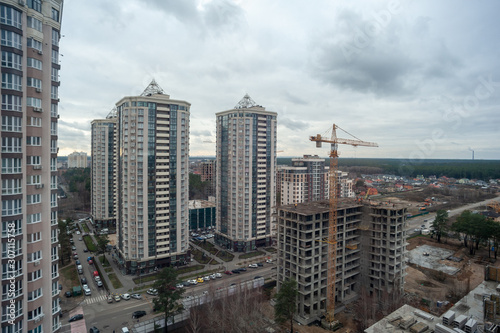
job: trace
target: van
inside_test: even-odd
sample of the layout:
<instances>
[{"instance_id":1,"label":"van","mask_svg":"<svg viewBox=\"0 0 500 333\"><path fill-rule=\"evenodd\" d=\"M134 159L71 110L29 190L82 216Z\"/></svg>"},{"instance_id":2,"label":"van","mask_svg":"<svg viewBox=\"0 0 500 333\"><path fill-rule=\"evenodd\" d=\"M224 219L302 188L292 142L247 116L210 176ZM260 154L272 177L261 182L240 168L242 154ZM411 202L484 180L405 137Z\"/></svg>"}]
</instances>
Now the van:
<instances>
[{"instance_id":1,"label":"van","mask_svg":"<svg viewBox=\"0 0 500 333\"><path fill-rule=\"evenodd\" d=\"M83 274L83 269L82 265L79 265L77 266L78 274Z\"/></svg>"},{"instance_id":2,"label":"van","mask_svg":"<svg viewBox=\"0 0 500 333\"><path fill-rule=\"evenodd\" d=\"M122 327L121 332L124 333L129 333L129 331L127 327Z\"/></svg>"}]
</instances>

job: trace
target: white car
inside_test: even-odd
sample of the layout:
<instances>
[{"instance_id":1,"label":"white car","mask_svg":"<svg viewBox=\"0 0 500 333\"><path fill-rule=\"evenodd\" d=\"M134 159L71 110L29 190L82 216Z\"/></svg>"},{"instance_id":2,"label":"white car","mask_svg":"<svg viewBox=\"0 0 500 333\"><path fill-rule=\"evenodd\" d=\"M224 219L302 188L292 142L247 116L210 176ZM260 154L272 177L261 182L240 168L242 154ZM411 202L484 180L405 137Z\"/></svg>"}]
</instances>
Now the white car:
<instances>
[{"instance_id":1,"label":"white car","mask_svg":"<svg viewBox=\"0 0 500 333\"><path fill-rule=\"evenodd\" d=\"M205 281L210 281L210 276L206 276L202 279Z\"/></svg>"},{"instance_id":2,"label":"white car","mask_svg":"<svg viewBox=\"0 0 500 333\"><path fill-rule=\"evenodd\" d=\"M130 297L136 299L142 299L142 296L140 294L134 293L136 294L131 294Z\"/></svg>"},{"instance_id":3,"label":"white car","mask_svg":"<svg viewBox=\"0 0 500 333\"><path fill-rule=\"evenodd\" d=\"M193 279L188 281L189 282L193 285L197 285L198 283L196 279Z\"/></svg>"},{"instance_id":4,"label":"white car","mask_svg":"<svg viewBox=\"0 0 500 333\"><path fill-rule=\"evenodd\" d=\"M151 288L149 289L148 289L146 293L150 295L157 296L158 294L158 293L157 289Z\"/></svg>"},{"instance_id":5,"label":"white car","mask_svg":"<svg viewBox=\"0 0 500 333\"><path fill-rule=\"evenodd\" d=\"M222 278L222 274L220 273L215 273L216 278Z\"/></svg>"},{"instance_id":6,"label":"white car","mask_svg":"<svg viewBox=\"0 0 500 333\"><path fill-rule=\"evenodd\" d=\"M248 267L251 268L258 268L258 265L256 264L249 264Z\"/></svg>"},{"instance_id":7,"label":"white car","mask_svg":"<svg viewBox=\"0 0 500 333\"><path fill-rule=\"evenodd\" d=\"M76 231L76 234L79 235L82 233L80 231Z\"/></svg>"},{"instance_id":8,"label":"white car","mask_svg":"<svg viewBox=\"0 0 500 333\"><path fill-rule=\"evenodd\" d=\"M90 296L91 295L91 291L87 284L84 284L82 287L83 291L84 289L84 293L86 296Z\"/></svg>"},{"instance_id":9,"label":"white car","mask_svg":"<svg viewBox=\"0 0 500 333\"><path fill-rule=\"evenodd\" d=\"M176 283L176 288L178 288L179 289L184 287L185 286L181 283L177 284Z\"/></svg>"},{"instance_id":10,"label":"white car","mask_svg":"<svg viewBox=\"0 0 500 333\"><path fill-rule=\"evenodd\" d=\"M126 293L124 294L123 295L122 293L121 298L125 300L129 300L130 298L130 294Z\"/></svg>"},{"instance_id":11,"label":"white car","mask_svg":"<svg viewBox=\"0 0 500 333\"><path fill-rule=\"evenodd\" d=\"M213 281L214 280L216 279L216 275L215 274L211 274L210 277Z\"/></svg>"},{"instance_id":12,"label":"white car","mask_svg":"<svg viewBox=\"0 0 500 333\"><path fill-rule=\"evenodd\" d=\"M266 263L272 263L272 259L268 259L267 258Z\"/></svg>"}]
</instances>

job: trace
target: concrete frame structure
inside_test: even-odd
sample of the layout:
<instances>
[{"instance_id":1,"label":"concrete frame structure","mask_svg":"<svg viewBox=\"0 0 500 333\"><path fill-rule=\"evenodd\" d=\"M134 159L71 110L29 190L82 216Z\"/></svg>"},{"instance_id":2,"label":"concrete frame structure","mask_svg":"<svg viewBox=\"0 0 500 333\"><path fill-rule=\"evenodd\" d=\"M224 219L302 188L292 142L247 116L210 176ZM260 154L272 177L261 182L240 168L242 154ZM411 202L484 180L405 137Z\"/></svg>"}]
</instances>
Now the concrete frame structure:
<instances>
[{"instance_id":1,"label":"concrete frame structure","mask_svg":"<svg viewBox=\"0 0 500 333\"><path fill-rule=\"evenodd\" d=\"M201 182L205 182L207 181L211 184L207 190L207 196L210 197L215 195L215 175L216 165L215 160L211 160L209 161L205 161L200 163Z\"/></svg>"},{"instance_id":2,"label":"concrete frame structure","mask_svg":"<svg viewBox=\"0 0 500 333\"><path fill-rule=\"evenodd\" d=\"M276 168L277 112L266 111L264 107L256 105L247 94L234 109L217 113L216 176L217 218L215 239L216 243L225 248L240 252L247 252L255 250L259 246L272 246L272 236L274 225L274 219L272 211L276 201Z\"/></svg>"},{"instance_id":3,"label":"concrete frame structure","mask_svg":"<svg viewBox=\"0 0 500 333\"><path fill-rule=\"evenodd\" d=\"M181 265L186 263L189 245L189 213L188 209L189 197L189 119L190 102L170 99L169 95L163 93L153 81L141 96L125 97L116 103L118 118L118 176L117 180L118 196L118 233L119 261L123 266L125 272L129 274L143 274L168 265Z\"/></svg>"},{"instance_id":4,"label":"concrete frame structure","mask_svg":"<svg viewBox=\"0 0 500 333\"><path fill-rule=\"evenodd\" d=\"M406 246L406 235L404 231L406 224L405 206L392 207L388 205L374 206L366 206L362 203L352 199L343 199L338 202L336 274L336 312L341 311L345 305L357 299L362 286L366 287L370 293L387 291L391 292L395 286L403 287L405 271L404 255ZM298 283L299 296L298 307L295 319L304 325L320 319L326 310L328 259L328 245L325 240L328 239L329 201L318 201L278 207L278 263L277 276L278 290L285 279L294 278ZM384 245L381 237L387 240Z\"/></svg>"},{"instance_id":5,"label":"concrete frame structure","mask_svg":"<svg viewBox=\"0 0 500 333\"><path fill-rule=\"evenodd\" d=\"M86 168L88 167L88 163L87 154L86 152L74 152L68 155L68 168Z\"/></svg>"},{"instance_id":6,"label":"concrete frame structure","mask_svg":"<svg viewBox=\"0 0 500 333\"><path fill-rule=\"evenodd\" d=\"M2 228L2 313L1 320L2 332L57 332L60 328L59 269L57 201L58 106L59 68L59 45L63 0L43 1L39 0L25 1L2 0L0 5L1 45L2 56L1 69L2 74L1 83L2 104L1 108L2 212L1 218Z\"/></svg>"},{"instance_id":7,"label":"concrete frame structure","mask_svg":"<svg viewBox=\"0 0 500 333\"><path fill-rule=\"evenodd\" d=\"M190 231L207 230L215 230L216 216L216 203L204 200L189 200L189 227Z\"/></svg>"},{"instance_id":8,"label":"concrete frame structure","mask_svg":"<svg viewBox=\"0 0 500 333\"><path fill-rule=\"evenodd\" d=\"M96 119L91 122L91 138L92 142L91 161L91 213L96 227L101 228L116 228L116 221L117 189L116 185L117 181L116 177L117 163L117 114L112 112L106 119Z\"/></svg>"}]
</instances>

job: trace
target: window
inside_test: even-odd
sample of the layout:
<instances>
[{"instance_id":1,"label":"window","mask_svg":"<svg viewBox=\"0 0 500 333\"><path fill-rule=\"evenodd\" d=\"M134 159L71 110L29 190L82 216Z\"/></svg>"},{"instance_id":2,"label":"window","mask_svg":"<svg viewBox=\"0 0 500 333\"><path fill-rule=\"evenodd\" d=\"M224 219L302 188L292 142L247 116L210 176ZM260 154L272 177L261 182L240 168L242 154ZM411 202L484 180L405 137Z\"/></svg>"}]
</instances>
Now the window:
<instances>
[{"instance_id":1,"label":"window","mask_svg":"<svg viewBox=\"0 0 500 333\"><path fill-rule=\"evenodd\" d=\"M23 314L22 301L16 301L14 309L11 316L10 311L10 307L9 309L7 305L2 306L2 322L6 322L10 320L12 315L15 319L16 318ZM21 321L12 326L8 325L1 329L3 333L5 328L5 333L19 333L23 331L22 328L22 321ZM4 264L6 265L3 265L6 269L5 273L8 270L7 265L8 264Z\"/></svg>"},{"instance_id":2,"label":"window","mask_svg":"<svg viewBox=\"0 0 500 333\"><path fill-rule=\"evenodd\" d=\"M37 11L41 13L42 7L42 1L40 0L27 0L27 5L28 7Z\"/></svg>"},{"instance_id":3,"label":"window","mask_svg":"<svg viewBox=\"0 0 500 333\"><path fill-rule=\"evenodd\" d=\"M58 56L59 58L59 52L56 50L52 50L52 63L57 64L59 63Z\"/></svg>"},{"instance_id":4,"label":"window","mask_svg":"<svg viewBox=\"0 0 500 333\"><path fill-rule=\"evenodd\" d=\"M53 171L57 171L57 158L51 158L51 169L49 170Z\"/></svg>"},{"instance_id":5,"label":"window","mask_svg":"<svg viewBox=\"0 0 500 333\"><path fill-rule=\"evenodd\" d=\"M17 199L13 200L2 200L2 217L16 215L18 215L22 213L22 200L20 199Z\"/></svg>"},{"instance_id":6,"label":"window","mask_svg":"<svg viewBox=\"0 0 500 333\"><path fill-rule=\"evenodd\" d=\"M33 214L27 215L27 224L32 224L41 222L41 213L37 213Z\"/></svg>"},{"instance_id":7,"label":"window","mask_svg":"<svg viewBox=\"0 0 500 333\"><path fill-rule=\"evenodd\" d=\"M22 119L21 117L7 116L2 116L2 125L1 129L2 131L11 132L21 132L22 130Z\"/></svg>"},{"instance_id":8,"label":"window","mask_svg":"<svg viewBox=\"0 0 500 333\"><path fill-rule=\"evenodd\" d=\"M27 204L36 204L41 203L41 195L39 194L33 194L31 195L27 195Z\"/></svg>"},{"instance_id":9,"label":"window","mask_svg":"<svg viewBox=\"0 0 500 333\"><path fill-rule=\"evenodd\" d=\"M42 315L43 314L41 305L40 307L39 307L32 311L28 311L28 320L32 320Z\"/></svg>"},{"instance_id":10,"label":"window","mask_svg":"<svg viewBox=\"0 0 500 333\"><path fill-rule=\"evenodd\" d=\"M3 46L7 46L16 48L22 50L22 36L14 32L1 29L1 45Z\"/></svg>"},{"instance_id":11,"label":"window","mask_svg":"<svg viewBox=\"0 0 500 333\"><path fill-rule=\"evenodd\" d=\"M38 98L31 97L27 97L27 106L38 107L36 108L41 108L42 102L42 100Z\"/></svg>"},{"instance_id":12,"label":"window","mask_svg":"<svg viewBox=\"0 0 500 333\"><path fill-rule=\"evenodd\" d=\"M51 153L58 153L57 142L57 140L51 140Z\"/></svg>"},{"instance_id":13,"label":"window","mask_svg":"<svg viewBox=\"0 0 500 333\"><path fill-rule=\"evenodd\" d=\"M51 98L54 99L58 99L58 87L56 86L51 86Z\"/></svg>"},{"instance_id":14,"label":"window","mask_svg":"<svg viewBox=\"0 0 500 333\"><path fill-rule=\"evenodd\" d=\"M51 243L56 243L58 240L58 230L56 229L51 229Z\"/></svg>"},{"instance_id":15,"label":"window","mask_svg":"<svg viewBox=\"0 0 500 333\"><path fill-rule=\"evenodd\" d=\"M8 25L13 26L19 29L22 29L22 16L21 12L18 11L13 8L2 5L0 5L0 12L1 16L0 23Z\"/></svg>"},{"instance_id":16,"label":"window","mask_svg":"<svg viewBox=\"0 0 500 333\"><path fill-rule=\"evenodd\" d=\"M2 194L4 195L8 195L21 194L22 192L22 179L2 179Z\"/></svg>"},{"instance_id":17,"label":"window","mask_svg":"<svg viewBox=\"0 0 500 333\"><path fill-rule=\"evenodd\" d=\"M39 288L33 291L29 292L28 293L28 301L31 301L39 298L43 296L42 289L43 288ZM31 254L28 254L28 259L30 255ZM28 261L30 261L29 259Z\"/></svg>"},{"instance_id":18,"label":"window","mask_svg":"<svg viewBox=\"0 0 500 333\"><path fill-rule=\"evenodd\" d=\"M22 77L19 75L14 74L10 73L2 73L2 88L7 89L17 90L18 91L22 91Z\"/></svg>"},{"instance_id":19,"label":"window","mask_svg":"<svg viewBox=\"0 0 500 333\"><path fill-rule=\"evenodd\" d=\"M56 104L51 104L51 117L57 117L58 115L58 105Z\"/></svg>"},{"instance_id":20,"label":"window","mask_svg":"<svg viewBox=\"0 0 500 333\"><path fill-rule=\"evenodd\" d=\"M57 189L57 177L56 175L52 175L51 178L51 187L49 188L53 189Z\"/></svg>"},{"instance_id":21,"label":"window","mask_svg":"<svg viewBox=\"0 0 500 333\"><path fill-rule=\"evenodd\" d=\"M51 122L51 135L57 135L57 122Z\"/></svg>"},{"instance_id":22,"label":"window","mask_svg":"<svg viewBox=\"0 0 500 333\"><path fill-rule=\"evenodd\" d=\"M41 182L41 175L33 175L29 176L29 177L27 181L29 182L26 184L30 185L34 185L42 183Z\"/></svg>"},{"instance_id":23,"label":"window","mask_svg":"<svg viewBox=\"0 0 500 333\"><path fill-rule=\"evenodd\" d=\"M52 31L52 44L56 46L60 45L59 44L60 34L59 36L59 31L55 30L54 28Z\"/></svg>"},{"instance_id":24,"label":"window","mask_svg":"<svg viewBox=\"0 0 500 333\"><path fill-rule=\"evenodd\" d=\"M41 89L42 85L42 81L39 79L28 77L27 80L27 85L28 87L32 87L36 88Z\"/></svg>"},{"instance_id":25,"label":"window","mask_svg":"<svg viewBox=\"0 0 500 333\"><path fill-rule=\"evenodd\" d=\"M13 68L13 69L22 70L22 56L19 55L11 52L3 51L2 52L2 64L1 62L2 67Z\"/></svg>"},{"instance_id":26,"label":"window","mask_svg":"<svg viewBox=\"0 0 500 333\"><path fill-rule=\"evenodd\" d=\"M28 136L26 139L27 143L26 143L27 145L36 146L41 146L41 137L36 137Z\"/></svg>"},{"instance_id":27,"label":"window","mask_svg":"<svg viewBox=\"0 0 500 333\"><path fill-rule=\"evenodd\" d=\"M42 32L42 21L39 20L31 16L28 16L27 19L27 26L30 28L32 28L41 32Z\"/></svg>"},{"instance_id":28,"label":"window","mask_svg":"<svg viewBox=\"0 0 500 333\"><path fill-rule=\"evenodd\" d=\"M40 127L41 127L41 120L43 120L39 117L28 117L28 121L27 126Z\"/></svg>"},{"instance_id":29,"label":"window","mask_svg":"<svg viewBox=\"0 0 500 333\"><path fill-rule=\"evenodd\" d=\"M36 233L31 233L27 235L27 242L30 243L37 242L41 240L41 232L34 232Z\"/></svg>"},{"instance_id":30,"label":"window","mask_svg":"<svg viewBox=\"0 0 500 333\"><path fill-rule=\"evenodd\" d=\"M40 70L42 70L42 62L39 60L32 58L27 58L27 66L33 68Z\"/></svg>"},{"instance_id":31,"label":"window","mask_svg":"<svg viewBox=\"0 0 500 333\"><path fill-rule=\"evenodd\" d=\"M2 173L5 174L13 174L20 173L22 172L21 159L19 158L2 158Z\"/></svg>"},{"instance_id":32,"label":"window","mask_svg":"<svg viewBox=\"0 0 500 333\"><path fill-rule=\"evenodd\" d=\"M58 218L57 211L51 211L51 225L57 225L58 223Z\"/></svg>"},{"instance_id":33,"label":"window","mask_svg":"<svg viewBox=\"0 0 500 333\"><path fill-rule=\"evenodd\" d=\"M28 253L27 258L28 260L26 261L30 262L37 261L41 259L42 259L42 254L40 250L32 253Z\"/></svg>"},{"instance_id":34,"label":"window","mask_svg":"<svg viewBox=\"0 0 500 333\"><path fill-rule=\"evenodd\" d=\"M22 152L21 142L21 138L15 137L2 137L2 145L1 152L4 153L18 153Z\"/></svg>"},{"instance_id":35,"label":"window","mask_svg":"<svg viewBox=\"0 0 500 333\"><path fill-rule=\"evenodd\" d=\"M31 48L33 48L41 52L42 52L42 42L39 41L31 37L27 39L27 46Z\"/></svg>"},{"instance_id":36,"label":"window","mask_svg":"<svg viewBox=\"0 0 500 333\"><path fill-rule=\"evenodd\" d=\"M4 110L13 111L17 111L21 112L22 110L22 98L21 96L9 95L2 95L2 109Z\"/></svg>"},{"instance_id":37,"label":"window","mask_svg":"<svg viewBox=\"0 0 500 333\"><path fill-rule=\"evenodd\" d=\"M59 10L58 10L54 8L53 7L51 12L52 16L52 19L57 22L59 22Z\"/></svg>"},{"instance_id":38,"label":"window","mask_svg":"<svg viewBox=\"0 0 500 333\"><path fill-rule=\"evenodd\" d=\"M57 207L57 193L51 193L51 206L52 208Z\"/></svg>"},{"instance_id":39,"label":"window","mask_svg":"<svg viewBox=\"0 0 500 333\"><path fill-rule=\"evenodd\" d=\"M56 68L52 68L51 71L51 80L57 82L59 82L59 76L58 71L60 71Z\"/></svg>"},{"instance_id":40,"label":"window","mask_svg":"<svg viewBox=\"0 0 500 333\"><path fill-rule=\"evenodd\" d=\"M41 164L41 156L28 156L27 159L27 165L37 165Z\"/></svg>"}]
</instances>

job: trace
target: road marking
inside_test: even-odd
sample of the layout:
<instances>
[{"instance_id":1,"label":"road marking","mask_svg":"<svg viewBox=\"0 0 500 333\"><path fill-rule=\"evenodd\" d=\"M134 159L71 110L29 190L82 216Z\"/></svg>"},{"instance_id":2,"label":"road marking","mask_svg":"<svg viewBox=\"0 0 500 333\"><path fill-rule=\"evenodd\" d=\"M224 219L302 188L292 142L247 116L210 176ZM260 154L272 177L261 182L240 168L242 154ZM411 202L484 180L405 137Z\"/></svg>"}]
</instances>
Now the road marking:
<instances>
[{"instance_id":1,"label":"road marking","mask_svg":"<svg viewBox=\"0 0 500 333\"><path fill-rule=\"evenodd\" d=\"M84 302L84 303L88 305L91 304L105 300L107 299L106 295L103 295L99 296L90 298L86 298Z\"/></svg>"}]
</instances>

